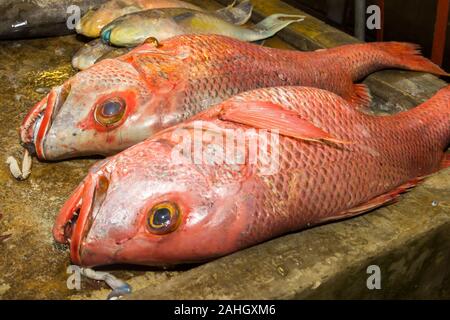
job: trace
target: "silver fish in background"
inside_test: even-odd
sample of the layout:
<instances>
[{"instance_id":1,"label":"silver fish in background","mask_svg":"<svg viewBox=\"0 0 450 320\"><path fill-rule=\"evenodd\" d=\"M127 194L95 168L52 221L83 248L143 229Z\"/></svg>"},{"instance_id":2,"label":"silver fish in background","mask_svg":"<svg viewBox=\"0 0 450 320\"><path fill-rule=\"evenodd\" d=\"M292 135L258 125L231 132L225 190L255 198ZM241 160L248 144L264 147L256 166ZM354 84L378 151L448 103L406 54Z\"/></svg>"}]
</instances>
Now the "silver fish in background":
<instances>
[{"instance_id":1,"label":"silver fish in background","mask_svg":"<svg viewBox=\"0 0 450 320\"><path fill-rule=\"evenodd\" d=\"M71 5L79 6L81 14L98 7L107 0L0 0L0 10L1 14L0 25L0 39L14 39L40 37L57 36L74 33L75 29L68 29L66 23L72 12L67 12Z\"/></svg>"},{"instance_id":2,"label":"silver fish in background","mask_svg":"<svg viewBox=\"0 0 450 320\"><path fill-rule=\"evenodd\" d=\"M304 20L304 16L299 15L277 14L271 15L253 27L249 28L234 25L210 13L190 9L180 8L165 8L144 11L128 14L118 18L103 28L101 35L103 42L117 46L129 47L133 47L143 43L147 39L151 37L156 38L159 42L175 36L187 34L213 34L227 36L243 41L256 41L271 37L284 28L292 23Z\"/></svg>"},{"instance_id":3,"label":"silver fish in background","mask_svg":"<svg viewBox=\"0 0 450 320\"><path fill-rule=\"evenodd\" d=\"M107 24L116 18L131 12L137 12L149 9L160 8L188 8L203 12L203 9L195 5L183 1L177 0L114 0L106 3L97 10L92 10L82 17L76 27L78 33L91 37L99 37L101 29ZM84 70L96 63L106 58L114 58L123 54L129 51L129 49L117 48L101 42L94 40L83 46L74 56L72 60L72 65L75 69ZM253 6L249 0L239 1L235 1L231 4L210 14L221 18L233 24L241 25L247 22L252 14Z\"/></svg>"},{"instance_id":4,"label":"silver fish in background","mask_svg":"<svg viewBox=\"0 0 450 320\"><path fill-rule=\"evenodd\" d=\"M99 37L103 27L117 18L124 15L145 10L164 8L185 8L203 11L203 9L197 6L187 2L178 0L113 0L104 4L97 10L86 13L76 26L77 32L86 36L94 38ZM235 1L230 5L224 8L218 10L212 13L224 20L237 25L242 25L248 21L252 13L253 7L249 0L245 0L239 2Z\"/></svg>"},{"instance_id":5,"label":"silver fish in background","mask_svg":"<svg viewBox=\"0 0 450 320\"><path fill-rule=\"evenodd\" d=\"M77 52L72 59L72 66L77 69L82 70L86 69L91 66L97 62L107 58L114 58L129 52L130 48L118 48L110 46L102 42L101 39L96 39L87 43L80 49Z\"/></svg>"}]
</instances>

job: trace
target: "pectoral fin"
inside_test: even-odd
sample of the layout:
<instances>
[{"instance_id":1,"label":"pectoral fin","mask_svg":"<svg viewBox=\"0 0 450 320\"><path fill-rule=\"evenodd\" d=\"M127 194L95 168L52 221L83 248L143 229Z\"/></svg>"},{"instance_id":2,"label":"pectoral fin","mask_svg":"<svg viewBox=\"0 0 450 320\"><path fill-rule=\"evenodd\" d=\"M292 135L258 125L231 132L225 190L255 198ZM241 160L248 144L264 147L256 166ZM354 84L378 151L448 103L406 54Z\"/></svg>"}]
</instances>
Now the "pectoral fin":
<instances>
[{"instance_id":1,"label":"pectoral fin","mask_svg":"<svg viewBox=\"0 0 450 320\"><path fill-rule=\"evenodd\" d=\"M360 109L369 108L371 103L372 99L369 89L365 84L353 84L352 88L352 92L350 96L346 100L353 106L357 109Z\"/></svg>"},{"instance_id":2,"label":"pectoral fin","mask_svg":"<svg viewBox=\"0 0 450 320\"><path fill-rule=\"evenodd\" d=\"M335 143L348 143L334 137L328 133L314 125L308 120L301 118L297 112L287 109L280 105L271 102L259 101L246 101L228 104L223 108L219 116L220 119L247 125L255 128L271 130L278 130L280 134L289 137L303 140L314 141L327 141Z\"/></svg>"}]
</instances>

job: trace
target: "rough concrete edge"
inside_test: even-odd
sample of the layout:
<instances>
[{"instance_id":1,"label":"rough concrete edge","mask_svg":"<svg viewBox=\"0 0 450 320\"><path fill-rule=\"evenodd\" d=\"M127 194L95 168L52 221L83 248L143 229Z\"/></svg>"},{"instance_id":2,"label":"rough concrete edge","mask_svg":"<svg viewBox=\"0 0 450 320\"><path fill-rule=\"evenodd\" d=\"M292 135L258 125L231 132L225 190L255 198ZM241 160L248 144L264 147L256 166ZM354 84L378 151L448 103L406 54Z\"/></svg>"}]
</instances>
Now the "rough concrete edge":
<instances>
[{"instance_id":1,"label":"rough concrete edge","mask_svg":"<svg viewBox=\"0 0 450 320\"><path fill-rule=\"evenodd\" d=\"M429 292L425 295L410 288L417 284L417 278L422 275L415 272L413 279L415 283L411 286L411 279L404 279L408 277L397 275L403 271L400 266L395 272L388 272L391 268L398 265L403 259L405 255L404 251L414 252L414 255L408 255L411 260L414 260L411 265L416 264L422 255L421 247L430 248L435 238L449 238L450 230L450 219L445 222L431 227L429 232L422 232L404 242L401 246L394 246L389 250L383 252L383 256L369 256L362 260L360 264L354 263L344 270L332 276L324 285L317 288L313 291L303 292L292 299L381 299L432 299L441 298L434 292ZM368 275L366 267L374 265L378 266L382 274L382 287L378 290L369 290L362 285L366 283ZM447 262L450 258L450 254L444 244L440 243L439 248L433 247L431 249L435 255L426 257L435 260L437 250L447 254ZM342 286L343 278L347 285ZM353 285L355 282L361 284L358 286ZM438 271L433 268L431 272ZM403 289L409 287L407 291ZM397 289L392 290L393 286ZM445 276L449 277L450 273ZM364 293L360 292L364 289Z\"/></svg>"},{"instance_id":2,"label":"rough concrete edge","mask_svg":"<svg viewBox=\"0 0 450 320\"><path fill-rule=\"evenodd\" d=\"M360 42L357 39L335 28L330 26L323 22L281 1L277 1L280 5L280 12L295 11L294 13L304 15L318 27L325 30L325 32L317 33L315 37L311 37L304 33L301 26L292 25L278 33L279 38L296 48L302 50L312 50L331 47L342 44L355 43ZM367 82L376 84L381 88L395 91L403 96L412 103L419 103L418 99L407 92L396 87L396 85L391 83L383 77L383 72L377 72L367 78ZM253 0L255 7L252 21L258 22L268 15L261 8L264 1ZM193 271L206 266L203 265L186 272L171 279L164 283L163 286ZM446 83L433 75L437 87L442 87ZM224 5L228 5L230 1L224 0L211 0L208 2L217 3ZM340 39L339 42L334 43L323 41L330 36ZM128 299L137 299L135 297L147 289L141 289L128 297ZM218 261L229 258L233 258L235 254L221 258ZM284 298L292 298L296 295L283 297ZM245 252L254 248L253 247L240 252ZM106 294L107 290L102 291ZM152 288L153 291L158 288ZM313 283L312 286L318 285ZM160 298L156 296L154 299Z\"/></svg>"}]
</instances>

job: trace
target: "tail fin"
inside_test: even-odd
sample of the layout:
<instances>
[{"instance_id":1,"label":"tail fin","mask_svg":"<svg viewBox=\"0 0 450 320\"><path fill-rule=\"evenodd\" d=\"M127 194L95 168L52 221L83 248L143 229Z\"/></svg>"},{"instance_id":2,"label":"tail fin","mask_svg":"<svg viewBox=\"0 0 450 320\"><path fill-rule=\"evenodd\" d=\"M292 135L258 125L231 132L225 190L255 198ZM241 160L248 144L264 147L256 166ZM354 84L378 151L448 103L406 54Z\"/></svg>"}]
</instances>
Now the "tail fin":
<instances>
[{"instance_id":1,"label":"tail fin","mask_svg":"<svg viewBox=\"0 0 450 320\"><path fill-rule=\"evenodd\" d=\"M218 10L214 13L222 19L232 24L237 25L242 25L246 23L250 18L252 14L253 9L253 5L251 4L250 0L245 0L240 2L236 5L237 0L234 0L232 4L222 9Z\"/></svg>"},{"instance_id":2,"label":"tail fin","mask_svg":"<svg viewBox=\"0 0 450 320\"><path fill-rule=\"evenodd\" d=\"M342 51L349 49L348 56L351 60L350 64L353 70L352 77L354 81L358 80L375 71L387 68L398 68L415 71L426 72L442 76L449 76L449 74L432 62L420 54L419 46L414 44L397 42L376 42L372 43L368 43L344 46L335 48L329 50L336 50L336 54L342 56Z\"/></svg>"},{"instance_id":3,"label":"tail fin","mask_svg":"<svg viewBox=\"0 0 450 320\"><path fill-rule=\"evenodd\" d=\"M410 70L426 72L438 75L449 76L449 74L442 69L440 67L421 55L420 48L418 45L409 43L393 42L388 42L386 43L378 43L377 46L380 50L384 52L386 56L386 58L398 65L400 67Z\"/></svg>"},{"instance_id":4,"label":"tail fin","mask_svg":"<svg viewBox=\"0 0 450 320\"><path fill-rule=\"evenodd\" d=\"M269 16L254 26L253 29L258 34L258 38L253 40L254 41L259 40L270 37L274 35L279 31L291 24L291 23L303 21L306 16L298 15L278 14L274 14Z\"/></svg>"}]
</instances>

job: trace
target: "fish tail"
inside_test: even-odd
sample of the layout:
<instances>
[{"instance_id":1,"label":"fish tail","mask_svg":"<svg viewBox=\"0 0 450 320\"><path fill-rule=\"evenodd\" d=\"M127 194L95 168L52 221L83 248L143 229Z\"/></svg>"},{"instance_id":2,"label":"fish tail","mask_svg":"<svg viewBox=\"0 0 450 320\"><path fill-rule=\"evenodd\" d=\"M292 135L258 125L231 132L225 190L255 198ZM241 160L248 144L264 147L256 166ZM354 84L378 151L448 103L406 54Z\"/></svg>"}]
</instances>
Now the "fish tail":
<instances>
[{"instance_id":1,"label":"fish tail","mask_svg":"<svg viewBox=\"0 0 450 320\"><path fill-rule=\"evenodd\" d=\"M300 15L278 14L274 14L269 16L254 26L253 30L255 31L255 38L251 41L255 41L271 37L284 28L291 24L295 22L299 22L304 20L305 16Z\"/></svg>"},{"instance_id":2,"label":"fish tail","mask_svg":"<svg viewBox=\"0 0 450 320\"><path fill-rule=\"evenodd\" d=\"M238 2L234 0L233 3L222 9L220 9L215 12L217 16L226 21L232 24L237 25L242 25L246 23L250 19L253 10L253 6L250 0L246 0Z\"/></svg>"},{"instance_id":3,"label":"fish tail","mask_svg":"<svg viewBox=\"0 0 450 320\"><path fill-rule=\"evenodd\" d=\"M382 51L388 60L387 61L405 69L426 72L438 75L446 76L450 75L437 65L421 55L420 48L418 45L409 43L393 42L389 42L385 43L381 43L375 44L378 49Z\"/></svg>"},{"instance_id":4,"label":"fish tail","mask_svg":"<svg viewBox=\"0 0 450 320\"><path fill-rule=\"evenodd\" d=\"M415 71L426 72L442 76L448 76L449 74L432 62L420 54L419 46L411 43L391 42L376 42L372 43L368 43L338 47L330 50L335 50L339 60L339 54L342 58L344 51L348 50L345 63L352 71L352 75L353 81L360 80L369 74L378 70L389 68L397 68Z\"/></svg>"}]
</instances>

